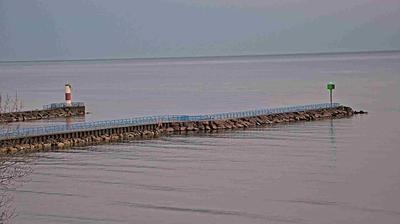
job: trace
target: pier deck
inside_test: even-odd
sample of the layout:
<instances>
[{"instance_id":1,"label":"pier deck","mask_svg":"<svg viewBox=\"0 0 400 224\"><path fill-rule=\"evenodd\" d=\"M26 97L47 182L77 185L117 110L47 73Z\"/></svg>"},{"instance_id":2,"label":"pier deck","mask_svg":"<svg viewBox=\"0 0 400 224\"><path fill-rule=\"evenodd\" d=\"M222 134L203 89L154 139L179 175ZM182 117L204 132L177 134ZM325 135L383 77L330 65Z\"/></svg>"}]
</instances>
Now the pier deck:
<instances>
[{"instance_id":1,"label":"pier deck","mask_svg":"<svg viewBox=\"0 0 400 224\"><path fill-rule=\"evenodd\" d=\"M238 112L233 112L194 116L184 115L149 116L127 119L76 123L69 125L59 125L43 127L12 129L9 130L5 129L0 129L0 146L5 152L12 151L16 151L15 146L25 146L21 148L43 148L43 144L49 144L53 147L56 146L60 147L65 145L70 146L79 145L80 140L85 139L84 142L90 143L101 142L107 142L113 139L121 139L141 137L156 136L163 132L186 131L202 131L237 128L267 124L305 120L312 120L322 118L335 118L347 116L351 116L353 112L351 108L342 106L339 104L322 103L324 104L316 104L275 108L270 108Z\"/></svg>"}]
</instances>

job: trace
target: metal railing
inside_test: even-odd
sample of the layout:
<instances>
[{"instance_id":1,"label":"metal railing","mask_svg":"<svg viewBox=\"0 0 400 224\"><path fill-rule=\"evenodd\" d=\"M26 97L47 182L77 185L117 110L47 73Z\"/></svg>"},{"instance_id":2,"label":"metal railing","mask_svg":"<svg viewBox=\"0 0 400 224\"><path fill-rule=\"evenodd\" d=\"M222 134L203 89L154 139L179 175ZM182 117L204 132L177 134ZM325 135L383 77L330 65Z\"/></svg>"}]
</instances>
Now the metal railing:
<instances>
[{"instance_id":1,"label":"metal railing","mask_svg":"<svg viewBox=\"0 0 400 224\"><path fill-rule=\"evenodd\" d=\"M139 117L127 119L109 120L103 121L85 122L77 123L70 125L60 125L41 127L27 128L4 130L0 130L0 139L8 139L54 134L66 133L80 131L85 131L112 128L133 126L162 123L175 122L202 121L231 119L265 115L284 113L305 111L310 110L332 108L330 103L324 103L322 104L315 104L299 106L294 106L253 110L238 112L233 112L194 116L184 115L174 115L152 116ZM339 107L340 103L334 103L332 107Z\"/></svg>"},{"instance_id":2,"label":"metal railing","mask_svg":"<svg viewBox=\"0 0 400 224\"><path fill-rule=\"evenodd\" d=\"M67 103L51 103L53 104L43 105L43 109L53 109L69 107L71 107L66 104ZM71 106L74 107L81 107L86 105L82 102L72 102Z\"/></svg>"}]
</instances>

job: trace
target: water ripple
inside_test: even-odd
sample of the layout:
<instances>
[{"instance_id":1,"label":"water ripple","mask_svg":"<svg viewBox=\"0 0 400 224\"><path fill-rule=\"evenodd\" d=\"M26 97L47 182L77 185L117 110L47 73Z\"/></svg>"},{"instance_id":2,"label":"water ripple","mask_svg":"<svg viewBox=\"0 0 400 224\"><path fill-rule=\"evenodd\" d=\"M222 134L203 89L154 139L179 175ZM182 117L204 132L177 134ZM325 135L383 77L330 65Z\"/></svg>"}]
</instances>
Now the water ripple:
<instances>
[{"instance_id":1,"label":"water ripple","mask_svg":"<svg viewBox=\"0 0 400 224\"><path fill-rule=\"evenodd\" d=\"M243 217L253 219L262 219L262 220L279 222L288 223L301 223L304 221L301 219L292 219L274 216L267 216L256 214L244 212L224 210L211 209L195 208L188 208L169 206L164 206L148 204L141 203L125 202L118 201L113 204L139 208L159 210L178 212L193 213L199 213L211 215L215 215L234 216Z\"/></svg>"}]
</instances>

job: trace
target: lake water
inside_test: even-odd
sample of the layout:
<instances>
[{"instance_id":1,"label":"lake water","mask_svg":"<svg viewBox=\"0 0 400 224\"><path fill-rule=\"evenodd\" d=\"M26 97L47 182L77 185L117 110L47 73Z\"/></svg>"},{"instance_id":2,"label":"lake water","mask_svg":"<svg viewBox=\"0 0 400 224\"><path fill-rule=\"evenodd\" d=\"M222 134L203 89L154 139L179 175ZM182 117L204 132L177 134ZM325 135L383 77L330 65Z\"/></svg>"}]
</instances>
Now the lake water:
<instances>
[{"instance_id":1,"label":"lake water","mask_svg":"<svg viewBox=\"0 0 400 224\"><path fill-rule=\"evenodd\" d=\"M73 119L69 122L125 118L146 115L177 114L200 114L243 110L288 105L327 102L329 97L324 85L329 81L335 81L337 88L334 92L334 100L358 110L367 110L369 114L343 119L276 125L272 127L230 131L208 134L178 135L167 136L157 139L88 147L63 151L33 154L23 158L10 158L14 163L2 171L2 176L10 175L13 179L0 182L0 216L8 223L242 223L400 223L400 53L393 53L236 57L140 60L10 63L0 63L0 93L13 95L17 89L26 109L33 109L52 102L62 102L64 83L72 83L74 101L84 101L91 113L84 118ZM20 123L20 127L65 123L66 119Z\"/></svg>"}]
</instances>

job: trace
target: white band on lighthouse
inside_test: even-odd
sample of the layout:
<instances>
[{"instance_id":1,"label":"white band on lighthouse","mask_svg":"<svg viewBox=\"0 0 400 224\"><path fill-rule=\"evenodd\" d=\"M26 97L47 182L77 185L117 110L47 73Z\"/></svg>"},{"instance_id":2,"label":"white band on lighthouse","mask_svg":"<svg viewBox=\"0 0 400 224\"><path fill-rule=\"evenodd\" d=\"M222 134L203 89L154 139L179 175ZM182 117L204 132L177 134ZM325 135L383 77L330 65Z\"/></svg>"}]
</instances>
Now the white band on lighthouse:
<instances>
[{"instance_id":1,"label":"white band on lighthouse","mask_svg":"<svg viewBox=\"0 0 400 224\"><path fill-rule=\"evenodd\" d=\"M65 97L66 105L68 106L72 106L72 99L71 90L71 86L70 84L66 84L65 87Z\"/></svg>"}]
</instances>

